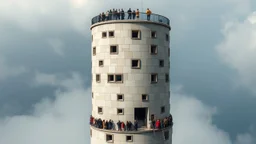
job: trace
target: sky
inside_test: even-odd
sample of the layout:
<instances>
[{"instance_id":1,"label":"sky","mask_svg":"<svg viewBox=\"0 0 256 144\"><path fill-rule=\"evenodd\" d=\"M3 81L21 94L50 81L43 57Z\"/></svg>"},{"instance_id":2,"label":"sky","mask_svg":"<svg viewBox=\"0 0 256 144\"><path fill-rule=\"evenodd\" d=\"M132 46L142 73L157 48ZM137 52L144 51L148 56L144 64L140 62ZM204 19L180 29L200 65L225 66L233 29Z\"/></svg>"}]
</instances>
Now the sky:
<instances>
[{"instance_id":1,"label":"sky","mask_svg":"<svg viewBox=\"0 0 256 144\"><path fill-rule=\"evenodd\" d=\"M21 1L15 0L0 0L0 144L68 144L73 143L82 144L89 143L89 129L88 120L91 109L91 44L90 23L92 18L101 12L111 8L130 8L144 10L149 7L153 12L168 17L171 21L171 87L172 91L171 100L171 109L174 119L173 144L256 144L256 66L256 1L250 0L193 0L189 1L185 0L174 1L170 0L162 0L158 1L148 0L143 2L135 0L126 1L122 0L65 0L25 0Z\"/></svg>"}]
</instances>

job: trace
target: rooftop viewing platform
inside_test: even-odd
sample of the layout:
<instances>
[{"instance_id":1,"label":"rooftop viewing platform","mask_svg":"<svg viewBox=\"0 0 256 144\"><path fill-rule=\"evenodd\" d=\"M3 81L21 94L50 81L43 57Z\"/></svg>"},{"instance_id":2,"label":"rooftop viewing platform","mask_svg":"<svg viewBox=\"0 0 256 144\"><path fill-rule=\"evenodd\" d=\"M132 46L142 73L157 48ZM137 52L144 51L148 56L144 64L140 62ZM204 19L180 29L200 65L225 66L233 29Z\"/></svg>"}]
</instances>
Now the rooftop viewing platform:
<instances>
[{"instance_id":1,"label":"rooftop viewing platform","mask_svg":"<svg viewBox=\"0 0 256 144\"><path fill-rule=\"evenodd\" d=\"M152 22L161 24L166 25L169 27L170 27L170 20L166 17L156 14L147 11L146 13L137 11L129 11L125 12L121 10L122 11L114 11L116 12L109 11L105 12L107 13L102 13L97 16L93 17L91 22L92 24L93 25L97 23L105 22L109 21L113 22L116 21L120 22L125 21L123 22L139 21Z\"/></svg>"}]
</instances>

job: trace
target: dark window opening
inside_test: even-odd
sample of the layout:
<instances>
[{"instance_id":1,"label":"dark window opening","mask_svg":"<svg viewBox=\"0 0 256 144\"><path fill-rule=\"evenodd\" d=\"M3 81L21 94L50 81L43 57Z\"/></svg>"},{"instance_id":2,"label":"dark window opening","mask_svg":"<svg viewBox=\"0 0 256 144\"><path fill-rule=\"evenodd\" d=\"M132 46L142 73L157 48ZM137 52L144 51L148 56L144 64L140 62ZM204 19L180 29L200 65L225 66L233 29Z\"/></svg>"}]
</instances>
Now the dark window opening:
<instances>
[{"instance_id":1,"label":"dark window opening","mask_svg":"<svg viewBox=\"0 0 256 144\"><path fill-rule=\"evenodd\" d=\"M107 134L106 137L106 142L111 142L112 144L113 140L113 135Z\"/></svg>"},{"instance_id":2,"label":"dark window opening","mask_svg":"<svg viewBox=\"0 0 256 144\"><path fill-rule=\"evenodd\" d=\"M103 108L102 107L98 107L98 112L99 114L103 114Z\"/></svg>"},{"instance_id":3,"label":"dark window opening","mask_svg":"<svg viewBox=\"0 0 256 144\"><path fill-rule=\"evenodd\" d=\"M150 53L154 55L155 53L156 55L158 51L157 50L157 46L155 45L151 45L150 49Z\"/></svg>"},{"instance_id":4,"label":"dark window opening","mask_svg":"<svg viewBox=\"0 0 256 144\"><path fill-rule=\"evenodd\" d=\"M90 128L90 135L92 138L92 130Z\"/></svg>"},{"instance_id":5,"label":"dark window opening","mask_svg":"<svg viewBox=\"0 0 256 144\"><path fill-rule=\"evenodd\" d=\"M117 54L118 52L118 47L116 45L112 45L111 47L110 45L110 54Z\"/></svg>"},{"instance_id":6,"label":"dark window opening","mask_svg":"<svg viewBox=\"0 0 256 144\"><path fill-rule=\"evenodd\" d=\"M149 101L149 98L147 94L142 94L142 101Z\"/></svg>"},{"instance_id":7,"label":"dark window opening","mask_svg":"<svg viewBox=\"0 0 256 144\"><path fill-rule=\"evenodd\" d=\"M92 92L92 98L94 98L94 94Z\"/></svg>"},{"instance_id":8,"label":"dark window opening","mask_svg":"<svg viewBox=\"0 0 256 144\"><path fill-rule=\"evenodd\" d=\"M107 36L107 32L102 32L102 38L106 38Z\"/></svg>"},{"instance_id":9,"label":"dark window opening","mask_svg":"<svg viewBox=\"0 0 256 144\"><path fill-rule=\"evenodd\" d=\"M134 111L134 116L135 120L139 121L138 122L138 125L144 127L148 126L147 125L147 108L135 108Z\"/></svg>"},{"instance_id":10,"label":"dark window opening","mask_svg":"<svg viewBox=\"0 0 256 144\"><path fill-rule=\"evenodd\" d=\"M165 111L165 106L162 106L161 109L161 113L164 113Z\"/></svg>"},{"instance_id":11,"label":"dark window opening","mask_svg":"<svg viewBox=\"0 0 256 144\"><path fill-rule=\"evenodd\" d=\"M120 108L117 109L117 114L119 115L123 115L124 113L124 109Z\"/></svg>"},{"instance_id":12,"label":"dark window opening","mask_svg":"<svg viewBox=\"0 0 256 144\"><path fill-rule=\"evenodd\" d=\"M164 60L159 60L159 65L160 67L164 67Z\"/></svg>"},{"instance_id":13,"label":"dark window opening","mask_svg":"<svg viewBox=\"0 0 256 144\"><path fill-rule=\"evenodd\" d=\"M157 36L156 35L156 31L151 31L151 38L156 38Z\"/></svg>"},{"instance_id":14,"label":"dark window opening","mask_svg":"<svg viewBox=\"0 0 256 144\"><path fill-rule=\"evenodd\" d=\"M100 82L100 74L96 74L96 82Z\"/></svg>"},{"instance_id":15,"label":"dark window opening","mask_svg":"<svg viewBox=\"0 0 256 144\"><path fill-rule=\"evenodd\" d=\"M132 30L132 39L140 39L141 37L141 32L138 30Z\"/></svg>"},{"instance_id":16,"label":"dark window opening","mask_svg":"<svg viewBox=\"0 0 256 144\"><path fill-rule=\"evenodd\" d=\"M165 80L168 84L169 80L169 74L165 74Z\"/></svg>"},{"instance_id":17,"label":"dark window opening","mask_svg":"<svg viewBox=\"0 0 256 144\"><path fill-rule=\"evenodd\" d=\"M124 95L122 94L117 94L117 100L120 101L124 101Z\"/></svg>"},{"instance_id":18,"label":"dark window opening","mask_svg":"<svg viewBox=\"0 0 256 144\"><path fill-rule=\"evenodd\" d=\"M115 35L114 36L114 31L109 31L109 37L114 37Z\"/></svg>"},{"instance_id":19,"label":"dark window opening","mask_svg":"<svg viewBox=\"0 0 256 144\"><path fill-rule=\"evenodd\" d=\"M93 55L96 55L96 47L93 47Z\"/></svg>"},{"instance_id":20,"label":"dark window opening","mask_svg":"<svg viewBox=\"0 0 256 144\"><path fill-rule=\"evenodd\" d=\"M166 41L169 41L169 36L170 35L166 34Z\"/></svg>"},{"instance_id":21,"label":"dark window opening","mask_svg":"<svg viewBox=\"0 0 256 144\"><path fill-rule=\"evenodd\" d=\"M170 57L170 48L168 48L168 57Z\"/></svg>"},{"instance_id":22,"label":"dark window opening","mask_svg":"<svg viewBox=\"0 0 256 144\"><path fill-rule=\"evenodd\" d=\"M157 74L151 74L151 83L157 83L158 79L158 78Z\"/></svg>"},{"instance_id":23,"label":"dark window opening","mask_svg":"<svg viewBox=\"0 0 256 144\"><path fill-rule=\"evenodd\" d=\"M114 79L114 75L108 75L108 82L114 82L115 80Z\"/></svg>"},{"instance_id":24,"label":"dark window opening","mask_svg":"<svg viewBox=\"0 0 256 144\"><path fill-rule=\"evenodd\" d=\"M100 67L104 66L104 61L103 60L99 60L99 65Z\"/></svg>"},{"instance_id":25,"label":"dark window opening","mask_svg":"<svg viewBox=\"0 0 256 144\"><path fill-rule=\"evenodd\" d=\"M151 114L151 121L155 119L155 118L154 114Z\"/></svg>"},{"instance_id":26,"label":"dark window opening","mask_svg":"<svg viewBox=\"0 0 256 144\"><path fill-rule=\"evenodd\" d=\"M123 76L121 75L115 75L115 81L118 82L122 82L123 80Z\"/></svg>"},{"instance_id":27,"label":"dark window opening","mask_svg":"<svg viewBox=\"0 0 256 144\"><path fill-rule=\"evenodd\" d=\"M139 69L141 66L141 61L139 60L133 60L131 61L132 65L132 68L135 69Z\"/></svg>"},{"instance_id":28,"label":"dark window opening","mask_svg":"<svg viewBox=\"0 0 256 144\"><path fill-rule=\"evenodd\" d=\"M132 142L133 140L133 136L126 136L126 142Z\"/></svg>"}]
</instances>

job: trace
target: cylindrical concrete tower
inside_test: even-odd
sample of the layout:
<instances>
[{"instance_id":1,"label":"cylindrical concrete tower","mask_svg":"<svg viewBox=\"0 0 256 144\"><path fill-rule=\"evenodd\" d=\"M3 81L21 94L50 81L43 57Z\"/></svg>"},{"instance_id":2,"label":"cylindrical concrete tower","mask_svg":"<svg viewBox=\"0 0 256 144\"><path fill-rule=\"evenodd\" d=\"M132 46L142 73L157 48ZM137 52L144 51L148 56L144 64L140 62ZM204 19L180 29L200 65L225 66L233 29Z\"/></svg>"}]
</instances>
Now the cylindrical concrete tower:
<instances>
[{"instance_id":1,"label":"cylindrical concrete tower","mask_svg":"<svg viewBox=\"0 0 256 144\"><path fill-rule=\"evenodd\" d=\"M128 13L125 18L111 17L103 19L98 16L92 19L92 24L91 28L92 34L92 115L90 120L91 124L90 130L91 138L91 144L106 144L110 143L119 144L172 144L172 118L170 115L170 81L169 77L170 69L170 41L169 37L170 26L169 19L163 16L151 14L149 21L146 14L140 12L140 18L128 19Z\"/></svg>"}]
</instances>

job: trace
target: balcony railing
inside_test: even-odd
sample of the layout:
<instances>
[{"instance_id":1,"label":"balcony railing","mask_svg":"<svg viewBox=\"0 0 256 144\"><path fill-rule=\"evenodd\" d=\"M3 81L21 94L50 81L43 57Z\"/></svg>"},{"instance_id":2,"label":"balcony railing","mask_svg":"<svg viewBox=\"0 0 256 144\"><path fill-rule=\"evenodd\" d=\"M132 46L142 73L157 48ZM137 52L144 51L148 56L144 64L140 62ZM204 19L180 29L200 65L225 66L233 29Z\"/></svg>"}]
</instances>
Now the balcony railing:
<instances>
[{"instance_id":1,"label":"balcony railing","mask_svg":"<svg viewBox=\"0 0 256 144\"><path fill-rule=\"evenodd\" d=\"M112 14L104 17L103 15L103 17L99 15L94 17L93 19L92 17L92 25L100 22L110 21L121 20L132 20L149 21L159 23L161 23L169 26L170 24L170 20L167 18L163 16L156 14L152 14L150 15L150 19L148 19L147 14L142 12L139 13L139 18L138 18L134 15L132 13L128 13L127 12L123 13L123 16L121 12L119 15L114 15Z\"/></svg>"}]
</instances>

